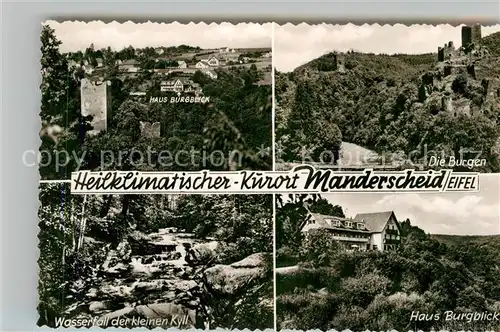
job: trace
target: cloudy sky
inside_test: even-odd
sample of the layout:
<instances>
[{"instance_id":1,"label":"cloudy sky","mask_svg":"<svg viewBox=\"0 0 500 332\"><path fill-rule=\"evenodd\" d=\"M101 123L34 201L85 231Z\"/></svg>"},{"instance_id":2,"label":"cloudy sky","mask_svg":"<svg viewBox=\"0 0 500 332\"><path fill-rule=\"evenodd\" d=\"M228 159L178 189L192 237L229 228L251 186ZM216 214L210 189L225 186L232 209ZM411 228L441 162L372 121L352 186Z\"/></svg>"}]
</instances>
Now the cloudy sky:
<instances>
[{"instance_id":1,"label":"cloudy sky","mask_svg":"<svg viewBox=\"0 0 500 332\"><path fill-rule=\"evenodd\" d=\"M344 52L351 49L363 52L382 53L392 54L397 53L406 53L410 54L436 52L438 47L449 41L453 41L456 46L461 46L461 26L455 27L448 25L413 25L409 27L401 24L381 26L377 24L357 26L352 24L344 25L330 25L324 24L310 26L306 24L293 25L287 24L282 26L275 25L275 65L278 71L287 72L324 54L334 50ZM483 36L500 31L500 24L495 26L483 27L482 32Z\"/></svg>"},{"instance_id":2,"label":"cloudy sky","mask_svg":"<svg viewBox=\"0 0 500 332\"><path fill-rule=\"evenodd\" d=\"M130 21L123 23L105 23L98 21L86 22L67 21L60 23L53 21L48 21L43 24L48 24L55 30L57 38L63 43L59 49L63 52L85 50L92 42L96 49L110 46L113 50L119 50L130 45L134 47L178 46L182 44L204 48L229 47L233 48L272 47L272 23L264 24L242 23L235 25L228 23L217 24L193 23L188 24L172 23L134 23Z\"/></svg>"},{"instance_id":3,"label":"cloudy sky","mask_svg":"<svg viewBox=\"0 0 500 332\"><path fill-rule=\"evenodd\" d=\"M408 217L413 225L422 228L426 233L460 235L500 235L500 180L497 174L486 175L482 174L480 178L480 193L446 193L412 194L408 193L390 194L377 194L363 193L351 194L347 193L322 195L333 204L342 206L347 217L354 217L357 213L393 211L400 222Z\"/></svg>"}]
</instances>

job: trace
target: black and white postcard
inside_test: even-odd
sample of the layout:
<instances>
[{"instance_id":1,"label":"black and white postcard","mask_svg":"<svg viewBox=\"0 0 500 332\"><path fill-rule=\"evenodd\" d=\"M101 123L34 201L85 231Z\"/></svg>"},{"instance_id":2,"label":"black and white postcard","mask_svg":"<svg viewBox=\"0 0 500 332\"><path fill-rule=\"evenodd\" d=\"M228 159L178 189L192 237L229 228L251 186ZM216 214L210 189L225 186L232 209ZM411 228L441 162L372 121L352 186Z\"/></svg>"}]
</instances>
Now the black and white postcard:
<instances>
[{"instance_id":1,"label":"black and white postcard","mask_svg":"<svg viewBox=\"0 0 500 332\"><path fill-rule=\"evenodd\" d=\"M495 331L500 325L500 222L500 178L495 174L481 176L481 193L449 193L439 194L395 193L391 194L347 193L320 195L279 195L276 204L276 277L278 329L374 331Z\"/></svg>"},{"instance_id":2,"label":"black and white postcard","mask_svg":"<svg viewBox=\"0 0 500 332\"><path fill-rule=\"evenodd\" d=\"M41 132L42 145L38 154L41 179L46 180L67 180L73 171L86 170L176 170L227 170L248 169L271 170L272 120L272 75L271 24L223 24L135 23L66 21L62 22L49 21L44 23L41 35Z\"/></svg>"},{"instance_id":3,"label":"black and white postcard","mask_svg":"<svg viewBox=\"0 0 500 332\"><path fill-rule=\"evenodd\" d=\"M39 231L38 326L53 328L160 328L244 331L284 330L352 332L499 332L500 324L500 25L483 26L474 22L458 25L360 25L248 23L152 23L85 21L44 21L41 30L41 70L40 149L31 156L39 170Z\"/></svg>"},{"instance_id":4,"label":"black and white postcard","mask_svg":"<svg viewBox=\"0 0 500 332\"><path fill-rule=\"evenodd\" d=\"M39 233L39 326L79 328L102 327L204 329L220 328L262 330L273 327L274 321L272 238L272 195L71 195L68 184L47 183L40 186Z\"/></svg>"},{"instance_id":5,"label":"black and white postcard","mask_svg":"<svg viewBox=\"0 0 500 332\"><path fill-rule=\"evenodd\" d=\"M458 26L442 25L329 25L287 24L275 27L276 109L276 160L278 169L288 169L299 163L312 163L317 167L353 170L371 168L387 170L412 168L425 169L452 169L460 171L500 172L500 26L462 25Z\"/></svg>"}]
</instances>

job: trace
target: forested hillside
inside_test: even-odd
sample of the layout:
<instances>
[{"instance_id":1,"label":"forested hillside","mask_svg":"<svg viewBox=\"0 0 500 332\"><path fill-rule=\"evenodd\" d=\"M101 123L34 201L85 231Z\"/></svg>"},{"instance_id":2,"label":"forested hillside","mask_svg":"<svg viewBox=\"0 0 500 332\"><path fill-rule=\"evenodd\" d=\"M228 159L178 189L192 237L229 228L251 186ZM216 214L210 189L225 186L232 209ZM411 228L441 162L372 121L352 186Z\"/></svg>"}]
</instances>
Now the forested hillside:
<instances>
[{"instance_id":1,"label":"forested hillside","mask_svg":"<svg viewBox=\"0 0 500 332\"><path fill-rule=\"evenodd\" d=\"M197 71L193 76L193 81L202 87L204 95L210 98L210 102L205 104L183 103L150 103L150 97L160 95L160 82L167 79L164 75L146 70L135 75L126 75L118 70L118 60L137 59L142 68L152 61L148 56L151 50L145 49L142 56L136 56L133 46L115 52L109 48L100 50L88 49L84 52L62 54L58 51L60 43L50 26L44 26L42 33L42 103L40 115L44 129L56 127L62 129L57 136L42 136L40 174L43 179L65 179L77 168L79 158L84 160L81 169L128 169L132 164L140 165L134 169L181 170L253 168L258 169L270 169L271 161L270 151L271 141L271 86L257 84L264 74L254 66L222 69L215 80ZM84 58L94 63L97 58L103 58L104 66L91 75L111 81L108 129L93 137L86 134L92 129L90 116L84 117L81 112L80 80L88 76L82 69L68 66L71 61L81 62ZM161 137L153 138L142 137L140 133L140 121L161 122ZM183 45L166 50L174 55L181 52L199 49ZM55 162L58 154L64 157L63 153L69 156L66 167L57 168ZM147 157L148 148L153 151L151 163L139 162L140 153ZM236 160L241 161L233 165L227 157L236 150ZM142 97L131 96L130 92L145 91L146 95ZM108 151L108 157L104 160L100 151ZM120 150L122 162L118 165L118 152ZM159 160L158 154L163 151L163 161ZM217 159L222 153L225 159ZM193 158L190 151L195 151ZM165 163L165 156L170 157Z\"/></svg>"},{"instance_id":2,"label":"forested hillside","mask_svg":"<svg viewBox=\"0 0 500 332\"><path fill-rule=\"evenodd\" d=\"M457 315L475 312L498 312L500 308L500 235L484 237L438 236L426 234L423 230L411 225L411 220L400 221L403 240L397 251L340 251L339 246L329 233L319 230L304 237L300 230L307 212L303 205L307 201L310 211L338 216L344 216L342 207L328 203L325 199L304 196L278 200L276 220L277 267L277 304L278 328L309 330L314 329L328 330L333 329L340 330L349 329L355 331L371 330L385 331L394 329L398 331L419 330L494 330L500 328L500 324L497 320L469 321L465 319L446 320L445 311L452 311ZM429 315L421 321L411 320L411 314L416 311Z\"/></svg>"},{"instance_id":3,"label":"forested hillside","mask_svg":"<svg viewBox=\"0 0 500 332\"><path fill-rule=\"evenodd\" d=\"M487 54L474 60L475 75L455 72L443 76L444 63L438 63L437 54L408 55L402 54L391 55L350 52L343 54L344 70L339 72L335 59L339 54L331 53L314 60L289 73L277 73L276 79L277 113L277 140L284 148L284 153L281 157L284 162L296 160L300 150L305 147L311 151L316 158L324 149L338 151L342 141L354 143L373 150L382 155L402 155L401 159L410 160L414 163L426 163L422 160L426 149L428 158L431 150L447 156L459 157L461 148L482 153L479 158L487 159L486 167L476 167L477 171L500 171L499 148L500 95L496 89L488 90L486 82L497 82L500 77L500 51L498 47L499 32L483 38L483 48ZM457 103L454 111L446 111L443 100L452 100ZM462 105L470 105L470 115L464 114ZM464 158L474 158L476 154L465 154Z\"/></svg>"}]
</instances>

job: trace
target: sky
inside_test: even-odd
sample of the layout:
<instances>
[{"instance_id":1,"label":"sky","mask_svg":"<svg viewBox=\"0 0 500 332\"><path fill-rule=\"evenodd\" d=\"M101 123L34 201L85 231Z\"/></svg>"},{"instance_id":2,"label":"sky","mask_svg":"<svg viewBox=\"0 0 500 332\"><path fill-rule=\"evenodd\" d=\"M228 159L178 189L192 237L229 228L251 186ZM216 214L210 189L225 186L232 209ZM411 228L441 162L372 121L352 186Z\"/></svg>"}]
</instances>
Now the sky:
<instances>
[{"instance_id":1,"label":"sky","mask_svg":"<svg viewBox=\"0 0 500 332\"><path fill-rule=\"evenodd\" d=\"M461 26L455 27L448 25L416 25L408 26L400 24L381 26L377 24L371 25L366 24L359 26L351 24L343 25L331 25L326 24L314 25L301 24L297 25L288 24L281 26L275 25L274 36L275 40L274 59L276 69L281 72L292 71L297 67L334 50L341 52L345 52L351 49L369 53L384 53L388 54L401 53L414 54L436 52L438 47L449 41L453 41L456 47L461 46ZM482 37L500 31L500 24L494 26L482 27Z\"/></svg>"},{"instance_id":2,"label":"sky","mask_svg":"<svg viewBox=\"0 0 500 332\"><path fill-rule=\"evenodd\" d=\"M403 221L408 217L412 225L417 226L427 233L436 234L463 235L500 235L500 180L497 174L482 174L479 181L480 187L480 193L433 193L423 194L401 193L395 194L373 193L349 193L327 194L322 196L335 205L341 205L347 217L353 217L359 213L394 211L398 220Z\"/></svg>"},{"instance_id":3,"label":"sky","mask_svg":"<svg viewBox=\"0 0 500 332\"><path fill-rule=\"evenodd\" d=\"M195 23L184 24L178 23L134 23L130 21L122 23L115 22L107 23L100 21L93 21L88 23L79 21L67 21L59 23L54 21L43 22L54 29L57 37L63 43L60 47L61 52L72 52L80 50L84 51L92 42L96 49L110 46L114 50L119 50L130 45L137 47L177 46L182 44L204 48L217 48L221 47L240 48L272 48L272 24L241 23L236 25L228 23L215 24Z\"/></svg>"}]
</instances>

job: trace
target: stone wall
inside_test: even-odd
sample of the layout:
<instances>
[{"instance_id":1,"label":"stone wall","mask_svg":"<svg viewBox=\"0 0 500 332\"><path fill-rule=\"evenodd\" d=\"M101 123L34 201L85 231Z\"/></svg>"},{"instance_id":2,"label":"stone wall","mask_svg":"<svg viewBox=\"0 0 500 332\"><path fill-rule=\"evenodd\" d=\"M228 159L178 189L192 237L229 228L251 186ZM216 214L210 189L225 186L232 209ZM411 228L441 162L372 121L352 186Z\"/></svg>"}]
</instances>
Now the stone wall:
<instances>
[{"instance_id":1,"label":"stone wall","mask_svg":"<svg viewBox=\"0 0 500 332\"><path fill-rule=\"evenodd\" d=\"M470 48L473 44L476 47L480 45L481 41L481 26L478 24L476 24L472 26L463 26L461 32L462 46L466 49Z\"/></svg>"},{"instance_id":2,"label":"stone wall","mask_svg":"<svg viewBox=\"0 0 500 332\"><path fill-rule=\"evenodd\" d=\"M345 72L345 58L343 55L339 54L335 54L334 57L334 59L337 71L342 73Z\"/></svg>"},{"instance_id":3,"label":"stone wall","mask_svg":"<svg viewBox=\"0 0 500 332\"><path fill-rule=\"evenodd\" d=\"M110 101L110 81L100 82L93 82L87 79L81 79L81 112L83 116L92 116L91 125L93 126L93 130L89 131L87 134L94 135L107 128L107 123Z\"/></svg>"},{"instance_id":4,"label":"stone wall","mask_svg":"<svg viewBox=\"0 0 500 332\"><path fill-rule=\"evenodd\" d=\"M148 138L156 137L160 137L161 131L161 127L160 122L155 122L153 123L140 121L141 135L144 137L150 137Z\"/></svg>"},{"instance_id":5,"label":"stone wall","mask_svg":"<svg viewBox=\"0 0 500 332\"><path fill-rule=\"evenodd\" d=\"M438 50L438 61L442 62L456 55L456 51L454 45L452 41L450 41L442 47L439 47Z\"/></svg>"}]
</instances>

